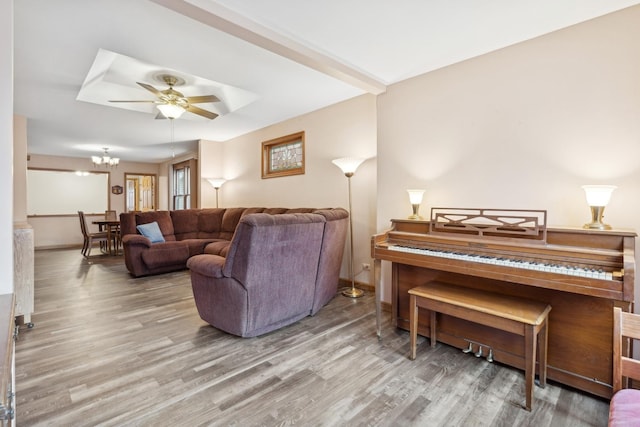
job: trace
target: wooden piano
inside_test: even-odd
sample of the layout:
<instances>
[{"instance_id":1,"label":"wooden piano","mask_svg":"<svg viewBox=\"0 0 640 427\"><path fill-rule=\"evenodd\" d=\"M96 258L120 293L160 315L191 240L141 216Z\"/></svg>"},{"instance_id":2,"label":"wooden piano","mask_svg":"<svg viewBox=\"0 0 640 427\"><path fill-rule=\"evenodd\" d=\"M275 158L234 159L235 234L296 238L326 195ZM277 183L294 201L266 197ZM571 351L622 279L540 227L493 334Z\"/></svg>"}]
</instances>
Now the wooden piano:
<instances>
[{"instance_id":1,"label":"wooden piano","mask_svg":"<svg viewBox=\"0 0 640 427\"><path fill-rule=\"evenodd\" d=\"M591 230L580 228L547 228L546 211L440 208L432 208L430 220L392 220L392 229L372 237L372 253L376 291L377 331L380 337L381 302L380 261L390 261L392 265L392 296L391 307L392 325L409 331L409 289L434 280L461 286L550 303L548 347L548 379L607 398L612 396L612 343L613 307L620 307L624 311L632 311L634 298L635 248L636 232L619 230ZM509 333L461 319L442 315L438 322L438 340L465 350L473 343L481 343L491 348L494 360L523 370L522 348L519 338ZM429 315L419 315L418 334L429 337Z\"/></svg>"}]
</instances>

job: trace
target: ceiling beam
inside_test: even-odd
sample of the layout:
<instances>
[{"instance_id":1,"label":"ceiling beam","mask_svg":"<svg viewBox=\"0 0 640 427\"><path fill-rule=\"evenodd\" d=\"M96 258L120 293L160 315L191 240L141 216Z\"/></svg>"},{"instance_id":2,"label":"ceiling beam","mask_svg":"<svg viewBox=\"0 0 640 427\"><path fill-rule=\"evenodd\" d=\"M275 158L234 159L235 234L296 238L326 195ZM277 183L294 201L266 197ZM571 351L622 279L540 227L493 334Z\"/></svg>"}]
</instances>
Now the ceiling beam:
<instances>
[{"instance_id":1,"label":"ceiling beam","mask_svg":"<svg viewBox=\"0 0 640 427\"><path fill-rule=\"evenodd\" d=\"M335 78L369 93L377 95L386 91L386 85L373 77L320 52L282 35L223 6L212 0L150 0L156 3L183 15L272 52Z\"/></svg>"}]
</instances>

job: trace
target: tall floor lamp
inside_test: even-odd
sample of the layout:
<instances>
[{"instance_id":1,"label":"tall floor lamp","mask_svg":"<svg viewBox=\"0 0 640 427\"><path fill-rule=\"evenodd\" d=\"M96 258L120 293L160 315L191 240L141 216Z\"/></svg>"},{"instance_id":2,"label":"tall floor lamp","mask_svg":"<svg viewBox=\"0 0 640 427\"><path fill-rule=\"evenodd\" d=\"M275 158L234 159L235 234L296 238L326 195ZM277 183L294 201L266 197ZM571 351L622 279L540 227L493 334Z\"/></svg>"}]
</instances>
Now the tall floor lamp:
<instances>
[{"instance_id":1,"label":"tall floor lamp","mask_svg":"<svg viewBox=\"0 0 640 427\"><path fill-rule=\"evenodd\" d=\"M209 182L214 188L216 192L216 208L218 208L218 192L220 188L226 181L225 179L221 178L206 178Z\"/></svg>"},{"instance_id":2,"label":"tall floor lamp","mask_svg":"<svg viewBox=\"0 0 640 427\"><path fill-rule=\"evenodd\" d=\"M335 165L339 167L348 179L348 190L349 200L348 198L349 216L350 244L350 253L349 274L351 282L351 288L344 289L341 294L344 296L354 298L362 297L365 293L363 291L355 287L354 266L353 231L352 208L351 185L351 178L359 166L364 160L359 158L340 158L332 161Z\"/></svg>"}]
</instances>

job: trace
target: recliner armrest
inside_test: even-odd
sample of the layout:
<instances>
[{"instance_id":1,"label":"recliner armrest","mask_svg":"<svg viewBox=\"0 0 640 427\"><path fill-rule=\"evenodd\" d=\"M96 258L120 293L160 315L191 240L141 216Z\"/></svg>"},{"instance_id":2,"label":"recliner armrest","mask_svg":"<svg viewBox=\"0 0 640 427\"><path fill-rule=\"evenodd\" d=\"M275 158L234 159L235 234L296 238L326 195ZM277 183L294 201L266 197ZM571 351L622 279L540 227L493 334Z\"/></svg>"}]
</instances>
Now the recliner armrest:
<instances>
[{"instance_id":1,"label":"recliner armrest","mask_svg":"<svg viewBox=\"0 0 640 427\"><path fill-rule=\"evenodd\" d=\"M122 241L123 245L142 245L147 247L151 247L152 244L150 240L146 237L141 235L135 234L128 234L122 237Z\"/></svg>"},{"instance_id":2,"label":"recliner armrest","mask_svg":"<svg viewBox=\"0 0 640 427\"><path fill-rule=\"evenodd\" d=\"M217 255L207 254L202 254L191 257L187 262L187 268L204 276L215 278L220 278L224 277L222 270L225 262L225 258Z\"/></svg>"}]
</instances>

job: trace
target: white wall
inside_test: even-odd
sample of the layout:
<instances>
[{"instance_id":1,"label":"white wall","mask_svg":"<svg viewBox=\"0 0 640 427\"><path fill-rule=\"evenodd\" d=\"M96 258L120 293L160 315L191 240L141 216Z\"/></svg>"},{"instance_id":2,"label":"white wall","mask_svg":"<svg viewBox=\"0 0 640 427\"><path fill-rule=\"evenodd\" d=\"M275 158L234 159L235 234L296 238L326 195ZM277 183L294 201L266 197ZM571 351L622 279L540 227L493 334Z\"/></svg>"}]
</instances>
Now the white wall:
<instances>
[{"instance_id":1,"label":"white wall","mask_svg":"<svg viewBox=\"0 0 640 427\"><path fill-rule=\"evenodd\" d=\"M13 0L4 0L0 3L2 10L0 17L0 92L2 96L0 103L0 182L4 183L0 187L0 200L6 201L0 211L0 294L8 294L14 291L13 252L13 124Z\"/></svg>"},{"instance_id":2,"label":"white wall","mask_svg":"<svg viewBox=\"0 0 640 427\"><path fill-rule=\"evenodd\" d=\"M260 206L273 207L348 207L347 179L338 167L332 164L331 160L342 157L359 157L367 159L352 178L352 194L354 229L354 270L358 282L369 282L368 272L360 272L361 263L370 263L370 238L375 230L376 168L376 97L369 95L364 95L278 124L222 143L202 141L200 151L201 169L203 176L223 177L228 180L219 191L220 207ZM305 130L305 175L261 179L261 142ZM215 207L215 190L209 185L202 184L202 207ZM348 256L346 251L341 276L348 280Z\"/></svg>"},{"instance_id":3,"label":"white wall","mask_svg":"<svg viewBox=\"0 0 640 427\"><path fill-rule=\"evenodd\" d=\"M21 116L14 116L13 141L13 166L14 170L13 177L13 219L14 223L25 223L27 220L27 195L26 191L27 179L27 122L25 117Z\"/></svg>"},{"instance_id":4,"label":"white wall","mask_svg":"<svg viewBox=\"0 0 640 427\"><path fill-rule=\"evenodd\" d=\"M411 213L406 188L426 188L421 212L428 215L430 207L508 208L547 209L550 225L581 226L591 219L581 184L613 184L619 187L605 213L605 221L616 227L640 230L640 50L640 6L625 10L393 85L378 100L378 230L387 228L391 218L404 218ZM385 284L384 300L390 301L390 288Z\"/></svg>"},{"instance_id":5,"label":"white wall","mask_svg":"<svg viewBox=\"0 0 640 427\"><path fill-rule=\"evenodd\" d=\"M77 215L44 217L28 217L28 223L34 228L34 244L36 249L82 245L82 236ZM94 166L89 158L60 157L54 156L32 155L26 166L34 168L45 168L69 170L93 170ZM109 169L110 179L110 186L119 185L125 187L124 178L124 173L139 174L160 174L159 164L134 162L121 162L117 168ZM118 213L124 212L125 200L125 194L115 195L110 192L110 207ZM163 183L159 178L158 188L159 194L166 193L166 178ZM160 208L166 209L166 195L164 199L165 205L159 204Z\"/></svg>"}]
</instances>

